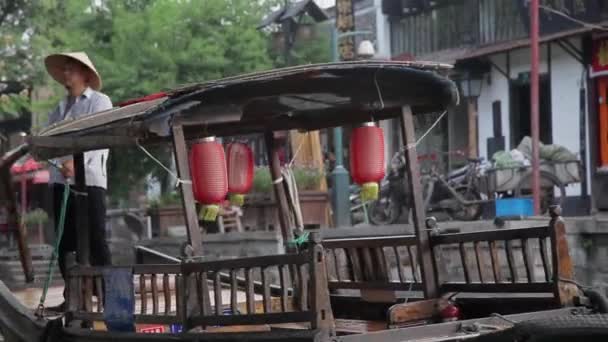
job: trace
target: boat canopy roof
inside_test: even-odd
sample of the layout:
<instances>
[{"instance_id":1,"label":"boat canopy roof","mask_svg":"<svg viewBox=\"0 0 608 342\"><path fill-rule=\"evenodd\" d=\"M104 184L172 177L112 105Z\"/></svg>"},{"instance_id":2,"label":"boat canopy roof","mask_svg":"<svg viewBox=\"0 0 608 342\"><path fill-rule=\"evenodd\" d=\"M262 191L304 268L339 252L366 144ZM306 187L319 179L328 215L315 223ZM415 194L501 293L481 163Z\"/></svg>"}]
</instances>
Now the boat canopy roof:
<instances>
[{"instance_id":1,"label":"boat canopy roof","mask_svg":"<svg viewBox=\"0 0 608 342\"><path fill-rule=\"evenodd\" d=\"M196 139L208 136L225 136L244 135L269 131L295 129L305 131L386 119L399 116L403 106L410 106L415 115L443 111L458 102L458 90L454 83L443 75L452 67L444 64L420 62L356 61L302 66L266 71L184 86L136 101L129 101L130 104L77 119L64 121L43 130L38 134L27 139L33 153L46 158L90 150L127 145L156 143L168 140L171 135L171 126L179 124L183 126L187 139Z\"/></svg>"}]
</instances>

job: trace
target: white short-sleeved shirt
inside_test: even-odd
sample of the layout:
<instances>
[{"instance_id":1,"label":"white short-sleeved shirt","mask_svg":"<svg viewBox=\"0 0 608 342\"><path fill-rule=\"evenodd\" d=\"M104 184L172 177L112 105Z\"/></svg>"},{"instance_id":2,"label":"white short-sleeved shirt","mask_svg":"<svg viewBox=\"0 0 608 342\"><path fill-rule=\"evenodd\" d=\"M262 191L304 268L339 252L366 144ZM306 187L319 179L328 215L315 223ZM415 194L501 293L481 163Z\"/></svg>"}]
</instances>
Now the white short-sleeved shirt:
<instances>
[{"instance_id":1,"label":"white short-sleeved shirt","mask_svg":"<svg viewBox=\"0 0 608 342\"><path fill-rule=\"evenodd\" d=\"M87 88L80 96L76 98L71 106L66 110L69 101L69 97L64 98L55 109L49 115L48 126L63 120L74 119L102 111L107 110L112 108L112 102L108 96L91 88ZM85 169L86 186L95 186L107 189L107 161L109 154L109 149L90 151L84 153ZM65 184L66 180L58 169L50 167L50 184ZM54 160L58 165L73 157L67 156Z\"/></svg>"}]
</instances>

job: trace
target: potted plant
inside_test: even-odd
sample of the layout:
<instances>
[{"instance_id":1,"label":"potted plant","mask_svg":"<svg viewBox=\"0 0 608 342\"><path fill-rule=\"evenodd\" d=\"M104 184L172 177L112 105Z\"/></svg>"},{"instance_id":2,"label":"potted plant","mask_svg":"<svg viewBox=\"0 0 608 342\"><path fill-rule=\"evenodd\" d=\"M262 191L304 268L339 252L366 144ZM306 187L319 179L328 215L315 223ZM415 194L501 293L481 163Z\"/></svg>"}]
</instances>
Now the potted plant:
<instances>
[{"instance_id":1,"label":"potted plant","mask_svg":"<svg viewBox=\"0 0 608 342\"><path fill-rule=\"evenodd\" d=\"M168 228L174 226L181 226L185 225L183 213L183 208L180 202L180 197L178 191L172 191L162 195L157 199L150 201L148 205L148 214L151 218L152 234L153 237L158 237L167 236Z\"/></svg>"},{"instance_id":2,"label":"potted plant","mask_svg":"<svg viewBox=\"0 0 608 342\"><path fill-rule=\"evenodd\" d=\"M242 218L243 222L243 226L253 229L260 229L264 230L273 229L278 229L279 225L278 216L278 210L275 205L273 183L268 167L257 167L254 173L253 188L251 193L247 195ZM317 168L293 167L292 169L297 186L299 195L300 206L305 225L320 226L327 226L328 222L328 213L329 197L327 191L320 190L322 182L325 176L323 172Z\"/></svg>"},{"instance_id":3,"label":"potted plant","mask_svg":"<svg viewBox=\"0 0 608 342\"><path fill-rule=\"evenodd\" d=\"M44 225L48 222L49 218L47 213L41 208L36 209L32 210L25 213L22 218L22 224L31 230L32 229L37 228L37 235L38 239L37 243L41 244L45 243L44 232Z\"/></svg>"}]
</instances>

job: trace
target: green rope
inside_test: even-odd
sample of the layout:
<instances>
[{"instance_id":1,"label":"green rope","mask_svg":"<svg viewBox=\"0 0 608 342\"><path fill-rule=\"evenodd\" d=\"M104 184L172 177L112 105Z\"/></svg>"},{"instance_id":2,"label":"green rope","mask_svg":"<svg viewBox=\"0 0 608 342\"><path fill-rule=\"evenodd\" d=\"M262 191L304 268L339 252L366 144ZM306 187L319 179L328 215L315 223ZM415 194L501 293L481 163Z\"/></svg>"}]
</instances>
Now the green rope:
<instances>
[{"instance_id":1,"label":"green rope","mask_svg":"<svg viewBox=\"0 0 608 342\"><path fill-rule=\"evenodd\" d=\"M63 234L67 208L70 190L70 185L66 182L64 189L62 204L58 225L57 234L52 254L47 273L47 277L45 281L42 294L39 303L37 315L40 317L42 317L44 309L44 305L48 292L49 287L53 277L54 269L55 264L58 258L59 245L62 239Z\"/></svg>"},{"instance_id":2,"label":"green rope","mask_svg":"<svg viewBox=\"0 0 608 342\"><path fill-rule=\"evenodd\" d=\"M297 247L301 246L307 242L308 242L310 233L308 232L303 232L303 234L292 240L288 242L288 245Z\"/></svg>"}]
</instances>

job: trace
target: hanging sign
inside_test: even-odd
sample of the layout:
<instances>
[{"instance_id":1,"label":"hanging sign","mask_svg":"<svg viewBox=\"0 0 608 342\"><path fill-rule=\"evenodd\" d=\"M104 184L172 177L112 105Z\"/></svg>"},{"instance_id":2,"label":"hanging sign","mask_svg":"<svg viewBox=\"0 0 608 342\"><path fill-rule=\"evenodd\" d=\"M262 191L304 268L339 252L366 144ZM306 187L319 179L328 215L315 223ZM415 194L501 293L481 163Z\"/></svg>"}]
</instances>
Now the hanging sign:
<instances>
[{"instance_id":1,"label":"hanging sign","mask_svg":"<svg viewBox=\"0 0 608 342\"><path fill-rule=\"evenodd\" d=\"M336 0L336 28L338 33L347 33L355 30L355 15L353 1L351 0ZM338 50L340 59L345 61L354 60L356 56L355 49L355 41L353 36L347 36L338 40Z\"/></svg>"},{"instance_id":2,"label":"hanging sign","mask_svg":"<svg viewBox=\"0 0 608 342\"><path fill-rule=\"evenodd\" d=\"M592 62L590 76L595 77L608 75L608 39L602 39L593 41L592 54Z\"/></svg>"},{"instance_id":3,"label":"hanging sign","mask_svg":"<svg viewBox=\"0 0 608 342\"><path fill-rule=\"evenodd\" d=\"M154 334L157 333L163 333L166 331L164 325L153 325L144 324L140 325L137 325L137 332L142 333Z\"/></svg>"}]
</instances>

